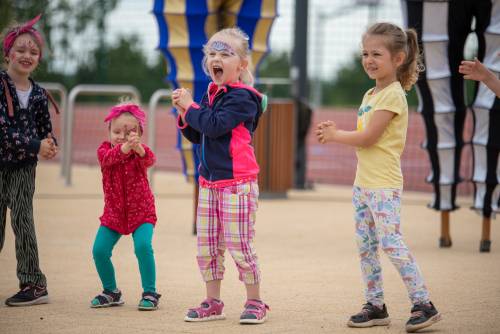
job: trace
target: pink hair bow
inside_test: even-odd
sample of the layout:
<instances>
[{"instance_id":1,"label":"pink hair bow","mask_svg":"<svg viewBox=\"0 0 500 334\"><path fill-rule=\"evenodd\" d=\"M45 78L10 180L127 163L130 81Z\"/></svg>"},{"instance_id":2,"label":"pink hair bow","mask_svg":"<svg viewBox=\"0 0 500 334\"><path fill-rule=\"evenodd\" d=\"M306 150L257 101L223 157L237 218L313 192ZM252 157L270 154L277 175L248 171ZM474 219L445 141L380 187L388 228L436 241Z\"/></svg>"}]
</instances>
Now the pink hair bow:
<instances>
[{"instance_id":1,"label":"pink hair bow","mask_svg":"<svg viewBox=\"0 0 500 334\"><path fill-rule=\"evenodd\" d=\"M35 39L37 43L40 47L40 58L42 57L42 53L43 39L40 33L33 27L41 18L41 13L31 20L19 26L17 26L9 30L6 34L3 43L3 48L4 56L8 56L8 54L18 36L27 33L31 34Z\"/></svg>"},{"instance_id":2,"label":"pink hair bow","mask_svg":"<svg viewBox=\"0 0 500 334\"><path fill-rule=\"evenodd\" d=\"M121 105L113 107L111 109L104 121L104 122L108 122L118 117L122 114L127 112L133 115L138 121L141 128L142 130L144 128L146 117L145 113L138 105L134 104L124 104L126 105Z\"/></svg>"}]
</instances>

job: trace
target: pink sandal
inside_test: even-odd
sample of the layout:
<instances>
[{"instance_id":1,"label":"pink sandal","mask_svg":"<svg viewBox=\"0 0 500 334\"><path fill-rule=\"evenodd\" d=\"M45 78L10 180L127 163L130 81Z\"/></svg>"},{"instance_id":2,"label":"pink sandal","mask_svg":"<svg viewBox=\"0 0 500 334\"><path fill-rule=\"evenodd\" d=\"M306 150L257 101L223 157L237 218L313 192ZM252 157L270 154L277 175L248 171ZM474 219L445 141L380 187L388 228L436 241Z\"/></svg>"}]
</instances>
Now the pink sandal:
<instances>
[{"instance_id":1,"label":"pink sandal","mask_svg":"<svg viewBox=\"0 0 500 334\"><path fill-rule=\"evenodd\" d=\"M221 311L223 311L224 304L222 301L212 298L207 298L201 303L199 307L189 309L187 314L184 320L188 322L199 322L217 320L221 320L225 319L225 314Z\"/></svg>"},{"instance_id":2,"label":"pink sandal","mask_svg":"<svg viewBox=\"0 0 500 334\"><path fill-rule=\"evenodd\" d=\"M240 324L260 324L265 322L267 317L266 316L266 310L270 310L269 306L261 301L257 300L247 300L243 308L245 308L240 317Z\"/></svg>"}]
</instances>

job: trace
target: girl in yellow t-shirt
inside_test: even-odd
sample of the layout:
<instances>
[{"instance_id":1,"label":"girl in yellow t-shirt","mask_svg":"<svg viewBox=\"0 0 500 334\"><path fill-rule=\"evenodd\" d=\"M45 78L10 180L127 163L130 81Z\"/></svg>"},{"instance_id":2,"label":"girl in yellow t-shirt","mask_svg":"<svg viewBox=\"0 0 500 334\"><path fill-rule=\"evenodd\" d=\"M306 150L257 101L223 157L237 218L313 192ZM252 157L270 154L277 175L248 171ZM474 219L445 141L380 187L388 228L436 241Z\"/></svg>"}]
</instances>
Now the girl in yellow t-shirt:
<instances>
[{"instance_id":1,"label":"girl in yellow t-shirt","mask_svg":"<svg viewBox=\"0 0 500 334\"><path fill-rule=\"evenodd\" d=\"M362 65L368 76L376 82L375 87L366 92L358 112L356 131L346 131L338 129L333 121L328 121L318 124L316 134L320 143L335 142L355 147L358 159L357 171L353 189L353 201L355 212L356 236L361 262L362 273L365 284L366 303L360 312L350 317L348 327L369 327L377 325L388 325L390 321L384 301L381 270L378 254L379 244L399 272L406 286L412 304L411 315L406 324L406 331L411 332L427 327L440 320L441 316L430 300L429 294L418 266L403 240L400 230L401 195L403 184L400 162L405 143L408 119L408 109L405 91L409 90L416 81L421 70L416 32L412 30L403 31L400 27L389 23L377 23L368 28L362 39Z\"/></svg>"}]
</instances>

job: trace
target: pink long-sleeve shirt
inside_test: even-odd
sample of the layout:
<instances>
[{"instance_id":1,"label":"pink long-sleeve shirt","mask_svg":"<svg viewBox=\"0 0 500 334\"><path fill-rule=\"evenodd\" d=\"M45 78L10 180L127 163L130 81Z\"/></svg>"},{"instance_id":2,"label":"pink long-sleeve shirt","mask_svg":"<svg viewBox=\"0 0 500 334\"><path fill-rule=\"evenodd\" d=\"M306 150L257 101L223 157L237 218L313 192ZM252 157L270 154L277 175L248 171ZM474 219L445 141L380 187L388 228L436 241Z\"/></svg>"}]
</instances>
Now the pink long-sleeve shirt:
<instances>
[{"instance_id":1,"label":"pink long-sleeve shirt","mask_svg":"<svg viewBox=\"0 0 500 334\"><path fill-rule=\"evenodd\" d=\"M98 158L101 168L105 204L103 213L100 218L101 224L119 233L124 235L132 233L143 223L150 223L155 225L157 220L153 192L152 194L147 177L147 168L153 165L156 159L154 153L144 144L145 156L141 157L132 151L127 154L122 153L120 144L113 147L109 141L105 141L99 147L97 152Z\"/></svg>"}]
</instances>

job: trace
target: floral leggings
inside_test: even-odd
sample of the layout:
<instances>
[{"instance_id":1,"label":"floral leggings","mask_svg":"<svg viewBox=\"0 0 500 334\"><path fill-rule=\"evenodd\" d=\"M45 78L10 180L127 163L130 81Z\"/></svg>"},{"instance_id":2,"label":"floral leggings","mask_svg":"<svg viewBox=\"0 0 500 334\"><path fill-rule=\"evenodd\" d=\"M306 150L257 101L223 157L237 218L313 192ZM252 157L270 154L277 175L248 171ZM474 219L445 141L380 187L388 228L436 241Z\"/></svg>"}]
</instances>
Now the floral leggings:
<instances>
[{"instance_id":1,"label":"floral leggings","mask_svg":"<svg viewBox=\"0 0 500 334\"><path fill-rule=\"evenodd\" d=\"M378 254L379 243L382 249L399 272L408 291L409 298L414 305L429 302L428 292L417 264L403 240L400 230L401 189L366 189L354 186L353 191L353 203L355 211L356 237L361 263L361 268L366 290L365 295L367 301L377 306L383 306L384 300L382 278L382 271Z\"/></svg>"}]
</instances>

